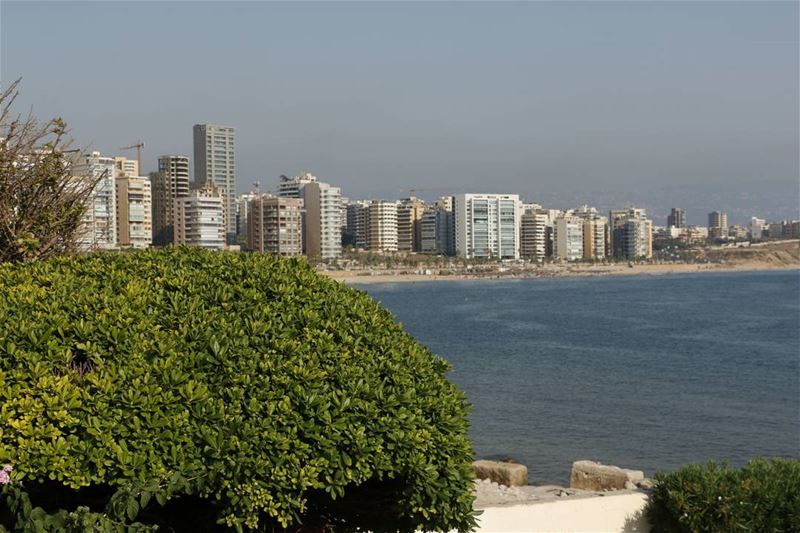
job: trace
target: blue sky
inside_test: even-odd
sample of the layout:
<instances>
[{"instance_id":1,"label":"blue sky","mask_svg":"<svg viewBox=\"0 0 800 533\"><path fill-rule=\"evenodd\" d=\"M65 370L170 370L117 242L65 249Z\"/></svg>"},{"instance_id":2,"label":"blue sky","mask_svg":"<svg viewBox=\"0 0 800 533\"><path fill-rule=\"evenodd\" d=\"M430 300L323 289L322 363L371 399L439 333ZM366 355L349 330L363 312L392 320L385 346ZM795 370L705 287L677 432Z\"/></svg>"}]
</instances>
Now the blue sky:
<instances>
[{"instance_id":1,"label":"blue sky","mask_svg":"<svg viewBox=\"0 0 800 533\"><path fill-rule=\"evenodd\" d=\"M191 153L192 124L215 122L237 127L238 188L243 191L259 180L265 190L274 187L278 176L308 170L337 185L350 197L401 197L407 188L425 189L427 198L454 192L518 192L527 199L562 208L589 201L603 208L633 202L649 207L656 217L664 216L672 204L688 208L690 222L702 223L708 210L729 209L733 221L755 215L776 218L798 216L798 77L798 2L596 2L464 3L68 2L44 3L3 1L0 5L0 77L4 84L22 75L20 110L31 106L38 117L62 116L70 125L77 142L111 154L139 139L146 141L145 170L152 170L160 153Z\"/></svg>"}]
</instances>

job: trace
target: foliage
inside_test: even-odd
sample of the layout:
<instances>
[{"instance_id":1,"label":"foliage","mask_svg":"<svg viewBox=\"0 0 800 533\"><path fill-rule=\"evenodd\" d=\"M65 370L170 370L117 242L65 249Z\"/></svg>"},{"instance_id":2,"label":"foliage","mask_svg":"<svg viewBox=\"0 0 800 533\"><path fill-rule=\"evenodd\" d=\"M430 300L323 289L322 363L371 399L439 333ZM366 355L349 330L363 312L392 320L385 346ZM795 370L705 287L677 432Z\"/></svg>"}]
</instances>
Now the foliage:
<instances>
[{"instance_id":1,"label":"foliage","mask_svg":"<svg viewBox=\"0 0 800 533\"><path fill-rule=\"evenodd\" d=\"M0 486L0 525L17 530L120 530L161 526L162 530L207 531L227 528L269 530L300 526L347 530L467 530L473 527L471 445L467 439L466 404L462 393L444 377L450 366L414 340L390 314L367 295L319 275L303 260L178 248L127 253L103 253L0 266L0 408L0 462L14 465L10 484Z\"/></svg>"},{"instance_id":2,"label":"foliage","mask_svg":"<svg viewBox=\"0 0 800 533\"><path fill-rule=\"evenodd\" d=\"M13 262L47 257L76 251L84 215L88 207L87 201L97 181L95 178L73 178L71 174L75 163L68 147L66 124L58 118L42 123L31 116L23 118L12 113L12 105L17 95L18 80L0 93L0 262Z\"/></svg>"},{"instance_id":3,"label":"foliage","mask_svg":"<svg viewBox=\"0 0 800 533\"><path fill-rule=\"evenodd\" d=\"M738 470L711 462L706 465L690 465L670 474L658 474L655 479L655 486L648 503L646 513L653 532L709 532L726 531L787 532L800 531L800 459L754 459Z\"/></svg>"}]
</instances>

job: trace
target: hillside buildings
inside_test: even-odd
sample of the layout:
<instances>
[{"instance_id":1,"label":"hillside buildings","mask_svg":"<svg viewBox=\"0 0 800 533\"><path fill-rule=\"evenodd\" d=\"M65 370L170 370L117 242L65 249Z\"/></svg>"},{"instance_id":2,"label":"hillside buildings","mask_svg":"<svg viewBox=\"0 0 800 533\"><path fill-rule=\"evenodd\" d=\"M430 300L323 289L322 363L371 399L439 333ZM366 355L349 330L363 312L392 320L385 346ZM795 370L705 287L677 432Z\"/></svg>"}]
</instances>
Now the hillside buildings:
<instances>
[{"instance_id":1,"label":"hillside buildings","mask_svg":"<svg viewBox=\"0 0 800 533\"><path fill-rule=\"evenodd\" d=\"M187 196L176 198L174 208L174 235L176 244L196 246L216 250L224 249L226 242L225 196L222 190L211 181L207 181L200 188L191 190Z\"/></svg>"},{"instance_id":2,"label":"hillside buildings","mask_svg":"<svg viewBox=\"0 0 800 533\"><path fill-rule=\"evenodd\" d=\"M235 209L236 179L235 150L235 131L232 127L213 124L196 124L193 128L194 166L195 170L194 183L197 188L207 181L211 181L223 194L225 206L225 216L226 240L230 243L234 243L236 231L236 222L234 218Z\"/></svg>"},{"instance_id":3,"label":"hillside buildings","mask_svg":"<svg viewBox=\"0 0 800 533\"><path fill-rule=\"evenodd\" d=\"M248 203L246 221L247 228L246 235L247 249L253 251L286 257L298 256L302 254L302 226L303 200L299 198L277 197L267 194L253 194Z\"/></svg>"},{"instance_id":4,"label":"hillside buildings","mask_svg":"<svg viewBox=\"0 0 800 533\"><path fill-rule=\"evenodd\" d=\"M470 259L476 258L487 259L519 259L519 196L514 194L461 194L454 197L455 241L456 255Z\"/></svg>"}]
</instances>

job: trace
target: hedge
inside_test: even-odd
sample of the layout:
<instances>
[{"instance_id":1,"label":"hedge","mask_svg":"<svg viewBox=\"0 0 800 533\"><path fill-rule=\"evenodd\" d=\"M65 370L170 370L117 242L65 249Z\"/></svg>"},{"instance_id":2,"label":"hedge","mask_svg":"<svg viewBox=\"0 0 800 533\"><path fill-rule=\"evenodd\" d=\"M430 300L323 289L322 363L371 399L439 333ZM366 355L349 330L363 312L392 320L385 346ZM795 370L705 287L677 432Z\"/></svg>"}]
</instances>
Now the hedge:
<instances>
[{"instance_id":1,"label":"hedge","mask_svg":"<svg viewBox=\"0 0 800 533\"><path fill-rule=\"evenodd\" d=\"M8 484L0 484L0 527L16 530L174 530L178 531L275 530L300 527L333 530L471 530L475 523L472 502L471 444L466 435L468 406L462 393L444 377L450 366L413 339L391 315L367 295L317 274L304 260L176 248L127 253L97 253L88 256L0 266L0 463L13 467Z\"/></svg>"},{"instance_id":2,"label":"hedge","mask_svg":"<svg viewBox=\"0 0 800 533\"><path fill-rule=\"evenodd\" d=\"M726 464L691 465L669 474L658 474L655 478L655 485L645 510L652 533L741 531L746 532L800 532L800 459L778 459L768 460L759 458L750 461L741 469L732 469Z\"/></svg>"}]
</instances>

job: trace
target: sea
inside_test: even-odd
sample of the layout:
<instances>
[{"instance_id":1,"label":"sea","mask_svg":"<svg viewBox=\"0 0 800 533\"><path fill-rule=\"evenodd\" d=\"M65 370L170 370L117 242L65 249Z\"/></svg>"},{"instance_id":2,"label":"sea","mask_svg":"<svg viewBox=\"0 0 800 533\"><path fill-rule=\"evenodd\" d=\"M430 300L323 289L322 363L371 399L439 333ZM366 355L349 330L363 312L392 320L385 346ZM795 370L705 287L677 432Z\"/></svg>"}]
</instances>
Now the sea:
<instances>
[{"instance_id":1,"label":"sea","mask_svg":"<svg viewBox=\"0 0 800 533\"><path fill-rule=\"evenodd\" d=\"M586 459L644 471L647 476L693 463L724 460L737 467L753 457L800 457L800 270L784 271L494 280L440 281L357 285L390 310L413 336L453 366L448 378L462 389L472 406L470 434L476 458L510 459L528 466L530 484L567 484L572 461Z\"/></svg>"}]
</instances>

